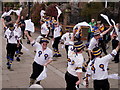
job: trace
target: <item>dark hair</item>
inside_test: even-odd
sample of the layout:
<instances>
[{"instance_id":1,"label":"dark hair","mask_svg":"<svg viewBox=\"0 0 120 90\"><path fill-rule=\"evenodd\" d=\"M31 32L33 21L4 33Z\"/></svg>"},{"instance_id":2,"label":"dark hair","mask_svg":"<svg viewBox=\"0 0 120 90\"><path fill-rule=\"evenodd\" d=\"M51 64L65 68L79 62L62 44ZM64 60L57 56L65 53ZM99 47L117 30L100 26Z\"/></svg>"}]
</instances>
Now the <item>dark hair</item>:
<instances>
[{"instance_id":1,"label":"dark hair","mask_svg":"<svg viewBox=\"0 0 120 90\"><path fill-rule=\"evenodd\" d=\"M11 24L8 24L8 27L14 27L13 23L9 23Z\"/></svg>"}]
</instances>

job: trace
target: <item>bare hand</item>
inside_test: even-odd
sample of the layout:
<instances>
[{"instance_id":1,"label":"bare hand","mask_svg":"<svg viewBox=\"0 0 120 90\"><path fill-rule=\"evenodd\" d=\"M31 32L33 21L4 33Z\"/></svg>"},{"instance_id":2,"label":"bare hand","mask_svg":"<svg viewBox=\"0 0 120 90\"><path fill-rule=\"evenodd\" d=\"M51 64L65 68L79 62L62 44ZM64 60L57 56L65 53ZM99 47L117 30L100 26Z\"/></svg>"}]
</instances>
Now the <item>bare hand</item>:
<instances>
[{"instance_id":1,"label":"bare hand","mask_svg":"<svg viewBox=\"0 0 120 90\"><path fill-rule=\"evenodd\" d=\"M46 63L43 65L47 67L48 64Z\"/></svg>"},{"instance_id":2,"label":"bare hand","mask_svg":"<svg viewBox=\"0 0 120 90\"><path fill-rule=\"evenodd\" d=\"M54 38L51 39L54 41Z\"/></svg>"},{"instance_id":3,"label":"bare hand","mask_svg":"<svg viewBox=\"0 0 120 90\"><path fill-rule=\"evenodd\" d=\"M76 83L76 85L79 85L81 83L79 79Z\"/></svg>"}]
</instances>

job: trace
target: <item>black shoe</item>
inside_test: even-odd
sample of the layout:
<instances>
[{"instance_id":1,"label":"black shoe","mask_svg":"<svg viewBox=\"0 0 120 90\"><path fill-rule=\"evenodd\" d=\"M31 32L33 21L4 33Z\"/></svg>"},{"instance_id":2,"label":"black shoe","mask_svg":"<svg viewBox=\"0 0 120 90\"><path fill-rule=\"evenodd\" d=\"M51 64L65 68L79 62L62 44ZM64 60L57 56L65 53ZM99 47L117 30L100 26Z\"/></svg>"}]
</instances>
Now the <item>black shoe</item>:
<instances>
[{"instance_id":1,"label":"black shoe","mask_svg":"<svg viewBox=\"0 0 120 90\"><path fill-rule=\"evenodd\" d=\"M16 56L14 57L17 57L18 53L14 55Z\"/></svg>"},{"instance_id":2,"label":"black shoe","mask_svg":"<svg viewBox=\"0 0 120 90\"><path fill-rule=\"evenodd\" d=\"M11 71L15 71L10 67L12 66L8 66L7 69Z\"/></svg>"},{"instance_id":3,"label":"black shoe","mask_svg":"<svg viewBox=\"0 0 120 90\"><path fill-rule=\"evenodd\" d=\"M119 63L119 61L115 61L115 63Z\"/></svg>"},{"instance_id":4,"label":"black shoe","mask_svg":"<svg viewBox=\"0 0 120 90\"><path fill-rule=\"evenodd\" d=\"M33 52L36 53L36 50Z\"/></svg>"},{"instance_id":5,"label":"black shoe","mask_svg":"<svg viewBox=\"0 0 120 90\"><path fill-rule=\"evenodd\" d=\"M9 65L9 62L7 62L6 65Z\"/></svg>"},{"instance_id":6,"label":"black shoe","mask_svg":"<svg viewBox=\"0 0 120 90\"><path fill-rule=\"evenodd\" d=\"M23 54L23 52L18 53L21 54Z\"/></svg>"},{"instance_id":7,"label":"black shoe","mask_svg":"<svg viewBox=\"0 0 120 90\"><path fill-rule=\"evenodd\" d=\"M30 41L27 41L27 44L30 44Z\"/></svg>"},{"instance_id":8,"label":"black shoe","mask_svg":"<svg viewBox=\"0 0 120 90\"><path fill-rule=\"evenodd\" d=\"M54 54L53 57L57 57L57 54Z\"/></svg>"},{"instance_id":9,"label":"black shoe","mask_svg":"<svg viewBox=\"0 0 120 90\"><path fill-rule=\"evenodd\" d=\"M10 69L12 67L8 66L7 69Z\"/></svg>"},{"instance_id":10,"label":"black shoe","mask_svg":"<svg viewBox=\"0 0 120 90\"><path fill-rule=\"evenodd\" d=\"M40 81L38 81L35 83L40 85Z\"/></svg>"},{"instance_id":11,"label":"black shoe","mask_svg":"<svg viewBox=\"0 0 120 90\"><path fill-rule=\"evenodd\" d=\"M18 61L20 61L20 58L18 57L15 59Z\"/></svg>"},{"instance_id":12,"label":"black shoe","mask_svg":"<svg viewBox=\"0 0 120 90\"><path fill-rule=\"evenodd\" d=\"M61 57L62 55L61 54L57 54L57 57Z\"/></svg>"},{"instance_id":13,"label":"black shoe","mask_svg":"<svg viewBox=\"0 0 120 90\"><path fill-rule=\"evenodd\" d=\"M111 60L114 61L116 60Z\"/></svg>"}]
</instances>

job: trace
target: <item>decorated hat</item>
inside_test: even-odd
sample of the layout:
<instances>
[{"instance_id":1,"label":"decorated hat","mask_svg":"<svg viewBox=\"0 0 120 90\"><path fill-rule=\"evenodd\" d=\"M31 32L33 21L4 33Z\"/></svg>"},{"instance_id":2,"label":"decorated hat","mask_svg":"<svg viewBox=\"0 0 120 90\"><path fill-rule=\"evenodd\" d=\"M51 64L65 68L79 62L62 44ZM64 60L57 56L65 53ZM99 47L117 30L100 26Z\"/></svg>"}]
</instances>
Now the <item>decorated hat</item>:
<instances>
[{"instance_id":1,"label":"decorated hat","mask_svg":"<svg viewBox=\"0 0 120 90\"><path fill-rule=\"evenodd\" d=\"M45 22L45 19L41 19L40 22Z\"/></svg>"},{"instance_id":2,"label":"decorated hat","mask_svg":"<svg viewBox=\"0 0 120 90\"><path fill-rule=\"evenodd\" d=\"M50 43L49 42L47 38L43 38L40 40L40 44L44 42Z\"/></svg>"},{"instance_id":3,"label":"decorated hat","mask_svg":"<svg viewBox=\"0 0 120 90\"><path fill-rule=\"evenodd\" d=\"M69 31L69 27L66 27L65 30L68 31Z\"/></svg>"},{"instance_id":4,"label":"decorated hat","mask_svg":"<svg viewBox=\"0 0 120 90\"><path fill-rule=\"evenodd\" d=\"M98 56L102 54L102 50L98 47L95 47L92 52L92 53L94 56Z\"/></svg>"},{"instance_id":5,"label":"decorated hat","mask_svg":"<svg viewBox=\"0 0 120 90\"><path fill-rule=\"evenodd\" d=\"M97 21L97 24L101 24L101 21Z\"/></svg>"},{"instance_id":6,"label":"decorated hat","mask_svg":"<svg viewBox=\"0 0 120 90\"><path fill-rule=\"evenodd\" d=\"M58 24L57 20L55 23L54 21L54 25L57 25Z\"/></svg>"},{"instance_id":7,"label":"decorated hat","mask_svg":"<svg viewBox=\"0 0 120 90\"><path fill-rule=\"evenodd\" d=\"M96 36L100 35L100 32L94 32L94 36Z\"/></svg>"},{"instance_id":8,"label":"decorated hat","mask_svg":"<svg viewBox=\"0 0 120 90\"><path fill-rule=\"evenodd\" d=\"M74 49L79 50L83 49L85 46L82 41L76 41L74 44Z\"/></svg>"}]
</instances>

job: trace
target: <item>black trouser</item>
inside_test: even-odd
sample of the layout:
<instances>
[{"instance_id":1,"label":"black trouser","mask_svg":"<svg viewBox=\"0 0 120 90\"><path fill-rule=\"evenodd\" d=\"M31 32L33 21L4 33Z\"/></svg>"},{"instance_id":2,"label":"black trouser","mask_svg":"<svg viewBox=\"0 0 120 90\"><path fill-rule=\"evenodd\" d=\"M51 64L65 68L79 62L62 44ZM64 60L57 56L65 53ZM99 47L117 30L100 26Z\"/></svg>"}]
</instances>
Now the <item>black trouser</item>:
<instances>
[{"instance_id":1,"label":"black trouser","mask_svg":"<svg viewBox=\"0 0 120 90\"><path fill-rule=\"evenodd\" d=\"M76 86L75 88L76 85L76 82L79 80L78 77L76 77L72 75L68 72L66 72L65 77L66 83L67 87L66 85L66 90L76 90ZM78 85L78 87L79 87L79 86Z\"/></svg>"},{"instance_id":2,"label":"black trouser","mask_svg":"<svg viewBox=\"0 0 120 90\"><path fill-rule=\"evenodd\" d=\"M110 89L110 85L109 84L108 79L103 79L105 80L96 80L92 81L94 82L94 90L109 90Z\"/></svg>"},{"instance_id":3,"label":"black trouser","mask_svg":"<svg viewBox=\"0 0 120 90\"><path fill-rule=\"evenodd\" d=\"M116 62L119 62L119 56L120 50L119 50L114 58L115 63Z\"/></svg>"},{"instance_id":4,"label":"black trouser","mask_svg":"<svg viewBox=\"0 0 120 90\"><path fill-rule=\"evenodd\" d=\"M60 41L61 37L58 37L54 39L53 48L57 50L58 50L58 45Z\"/></svg>"},{"instance_id":5,"label":"black trouser","mask_svg":"<svg viewBox=\"0 0 120 90\"><path fill-rule=\"evenodd\" d=\"M22 46L20 43L18 48L17 46L17 50L15 50L21 52Z\"/></svg>"},{"instance_id":6,"label":"black trouser","mask_svg":"<svg viewBox=\"0 0 120 90\"><path fill-rule=\"evenodd\" d=\"M118 45L119 41L114 39L112 41L112 49L115 49ZM114 60L115 62L119 62L119 58L120 48L119 50L114 58Z\"/></svg>"},{"instance_id":7,"label":"black trouser","mask_svg":"<svg viewBox=\"0 0 120 90\"><path fill-rule=\"evenodd\" d=\"M24 36L25 26L21 26L21 29L23 37L24 38L25 34Z\"/></svg>"},{"instance_id":8,"label":"black trouser","mask_svg":"<svg viewBox=\"0 0 120 90\"><path fill-rule=\"evenodd\" d=\"M106 47L106 43L105 40L99 40L100 47L101 47L105 55L107 55Z\"/></svg>"},{"instance_id":9,"label":"black trouser","mask_svg":"<svg viewBox=\"0 0 120 90\"><path fill-rule=\"evenodd\" d=\"M52 33L52 38L54 34L54 29L51 29Z\"/></svg>"},{"instance_id":10,"label":"black trouser","mask_svg":"<svg viewBox=\"0 0 120 90\"><path fill-rule=\"evenodd\" d=\"M36 78L40 75L43 70L44 67L42 65L38 64L35 62L33 62L33 72L30 77L31 78L36 80Z\"/></svg>"},{"instance_id":11,"label":"black trouser","mask_svg":"<svg viewBox=\"0 0 120 90\"><path fill-rule=\"evenodd\" d=\"M66 52L67 54L67 59L68 57L68 49L69 45L65 45Z\"/></svg>"},{"instance_id":12,"label":"black trouser","mask_svg":"<svg viewBox=\"0 0 120 90\"><path fill-rule=\"evenodd\" d=\"M14 58L15 52L17 49L17 44L14 44L8 43L6 48L7 50L7 59L12 60L13 62Z\"/></svg>"},{"instance_id":13,"label":"black trouser","mask_svg":"<svg viewBox=\"0 0 120 90\"><path fill-rule=\"evenodd\" d=\"M87 42L89 42L91 38L91 33L89 31L88 35Z\"/></svg>"},{"instance_id":14,"label":"black trouser","mask_svg":"<svg viewBox=\"0 0 120 90\"><path fill-rule=\"evenodd\" d=\"M31 33L32 32L28 31L28 34L31 38ZM27 43L30 44L30 41L27 37Z\"/></svg>"}]
</instances>

